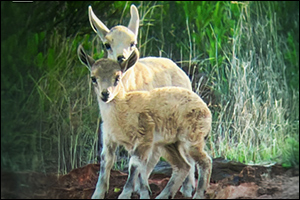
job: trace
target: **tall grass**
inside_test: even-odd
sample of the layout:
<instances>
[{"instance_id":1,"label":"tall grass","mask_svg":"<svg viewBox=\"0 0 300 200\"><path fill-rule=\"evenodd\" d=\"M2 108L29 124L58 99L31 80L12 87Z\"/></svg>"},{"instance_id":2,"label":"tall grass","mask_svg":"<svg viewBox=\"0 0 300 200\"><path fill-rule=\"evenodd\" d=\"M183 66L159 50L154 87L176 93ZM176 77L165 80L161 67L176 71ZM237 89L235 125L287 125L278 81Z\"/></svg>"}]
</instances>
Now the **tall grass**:
<instances>
[{"instance_id":1,"label":"tall grass","mask_svg":"<svg viewBox=\"0 0 300 200\"><path fill-rule=\"evenodd\" d=\"M83 67L78 63L76 54L79 43L84 42L90 44L88 48L92 48L99 41L86 35L82 37L77 35L73 38L67 38L54 31L44 45L48 46L46 52L40 52L32 51L36 56L28 55L33 60L29 60L26 56L20 59L21 62L28 62L28 65L34 66L35 70L30 70L25 73L20 70L15 70L14 75L21 78L15 84L25 88L26 83L30 87L27 89L11 86L9 91L1 91L4 94L1 105L2 109L1 113L3 126L1 127L2 131L1 138L1 167L17 171L28 169L47 172L50 171L56 171L59 173L66 173L70 170L92 162L96 162L98 154L98 136L97 123L99 126L99 121L97 117L99 112L97 104L90 86L90 79L88 75L88 70ZM38 46L37 41L45 39L45 33L42 32L38 34L31 34L28 38L33 38L29 43L30 46ZM9 101L5 101L9 94L16 94L15 99L13 98ZM98 56L104 56L99 54L102 50L98 49ZM13 114L10 118L8 113ZM6 60L5 65L10 62ZM15 128L8 128L12 126Z\"/></svg>"},{"instance_id":2,"label":"tall grass","mask_svg":"<svg viewBox=\"0 0 300 200\"><path fill-rule=\"evenodd\" d=\"M78 37L72 38L65 38L55 33L51 36L47 54L42 58L41 67L46 68L45 75L36 79L32 79L35 83L42 105L39 106L41 114L41 119L45 120L47 125L42 134L51 135L54 140L49 143L56 146L53 148L58 152L53 153L57 161L57 168L59 173L65 173L71 170L89 162L94 162L97 157L98 139L97 129L95 125L100 122L97 118L98 109L91 92L89 78L87 75L87 70L78 65L76 51L81 40L88 40L89 37L83 38ZM50 116L45 118L42 116Z\"/></svg>"},{"instance_id":3,"label":"tall grass","mask_svg":"<svg viewBox=\"0 0 300 200\"><path fill-rule=\"evenodd\" d=\"M277 14L278 4L273 2L247 2L243 3L233 2L178 2L172 5L155 5L147 9L148 13L142 11L142 27L140 31L140 47L146 56L148 50L153 53L153 46L157 46L161 43L157 56L165 56L177 60L180 56L179 65L187 68L186 72L190 75L193 82L194 91L206 99L214 115L213 128L209 143L210 154L214 157L221 157L246 163L279 162L286 166L299 165L299 159L299 133L299 91L296 85L291 85L287 76L287 68L298 69L294 73L299 73L299 61L293 52L299 47L299 39L291 41L290 37L293 30L287 30L287 34L279 34L282 27ZM176 20L170 20L171 24L166 29L162 28L166 23L163 18L151 19L153 12L160 13L160 10L171 10L181 6L182 12L180 17L177 11L167 15L176 16ZM173 24L181 31L173 33L177 39L176 48L171 49L165 46L172 46L168 40L172 41L173 37L160 36L155 32L156 38L149 38L149 26L166 34L172 30ZM288 54L294 58L286 59ZM179 19L185 14L185 20ZM211 98L205 98L210 94ZM152 44L152 48L147 47Z\"/></svg>"},{"instance_id":4,"label":"tall grass","mask_svg":"<svg viewBox=\"0 0 300 200\"><path fill-rule=\"evenodd\" d=\"M287 79L285 75L285 71L288 65L286 62L284 52L289 52L287 38L278 34L277 17L272 8L272 3L264 4L255 2L253 3L242 3L239 5L240 15L234 30L230 43L219 47L224 59L213 67L218 78L211 77L215 85L214 89L220 93L220 101L218 104L217 115L213 121L213 128L210 140L210 152L213 157L217 157L221 156L231 160L235 160L245 163L280 162L287 166L299 164L299 150L295 150L299 143L299 91L293 90L288 86ZM253 17L254 13L251 9L256 8L263 11L266 15ZM204 63L204 68L211 68L209 63ZM209 55L217 60L217 50L215 55ZM288 159L286 151L290 152ZM225 79L221 79L224 75Z\"/></svg>"},{"instance_id":5,"label":"tall grass","mask_svg":"<svg viewBox=\"0 0 300 200\"><path fill-rule=\"evenodd\" d=\"M138 7L141 19L138 42L142 56L162 56L170 58L186 71L193 82L193 88L208 104L213 114L213 129L207 145L211 157L221 157L246 163L278 162L288 167L299 165L299 71L299 39L293 28L287 29L279 15L285 15L280 6L288 6L288 3L268 2L134 2ZM89 34L80 32L67 37L64 31L36 32L21 30L14 34L6 36L1 45L1 168L15 170L55 171L59 173L66 173L75 168L98 161L99 151L98 139L100 118L99 111L94 92L91 87L88 70L79 63L75 50L81 42L94 58L101 58L105 53L100 40L90 28ZM131 2L117 2L110 8L124 11L112 19L104 19L126 25L130 19L129 9ZM121 168L128 163L124 157L120 156L115 168ZM96 14L102 12L93 7ZM297 20L294 25L297 29ZM86 26L90 26L87 20Z\"/></svg>"}]
</instances>

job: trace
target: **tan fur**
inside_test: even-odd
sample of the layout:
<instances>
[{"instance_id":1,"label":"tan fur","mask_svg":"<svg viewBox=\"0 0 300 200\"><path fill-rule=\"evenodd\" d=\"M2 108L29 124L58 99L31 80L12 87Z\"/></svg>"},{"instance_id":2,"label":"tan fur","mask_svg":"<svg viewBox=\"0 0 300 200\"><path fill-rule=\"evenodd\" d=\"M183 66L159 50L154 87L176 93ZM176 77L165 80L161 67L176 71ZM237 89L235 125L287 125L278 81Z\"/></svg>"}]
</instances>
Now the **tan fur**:
<instances>
[{"instance_id":1,"label":"tan fur","mask_svg":"<svg viewBox=\"0 0 300 200\"><path fill-rule=\"evenodd\" d=\"M185 88L192 91L191 83L189 78L182 69L177 66L173 61L167 58L155 57L140 58L136 63L126 74L123 78L124 87L126 91L147 90L167 86L176 86ZM90 5L88 11L89 15L89 19L92 29L98 34L104 45L109 45L107 52L107 57L113 60L121 62L127 59L137 45L138 32L139 26L139 16L137 8L132 4L130 8L131 18L127 28L126 26L119 25L109 29L97 17L94 13ZM194 176L194 166L193 163L190 173L181 190L184 196L191 197L195 185ZM153 154L153 156L147 167L147 172L149 176L161 154L158 152ZM166 157L162 151L162 156Z\"/></svg>"},{"instance_id":2,"label":"tan fur","mask_svg":"<svg viewBox=\"0 0 300 200\"><path fill-rule=\"evenodd\" d=\"M141 140L141 138L154 136L152 132L149 136L144 132L148 127L143 127L144 123L141 126L138 119L142 114L148 116L150 121L145 121L146 123L155 125L155 130L150 130L159 133L162 137L158 139L154 142L162 144L170 143L174 143L179 140L185 142L191 143L191 145L202 145L204 137L206 137L210 130L211 118L211 113L207 106L197 94L183 88L175 87L165 87L146 91L128 92L123 95L120 92L109 104L105 106L105 110L101 113L104 118L109 117L113 115L117 116L115 120L107 119L109 126L111 132L121 132L116 139L122 138L123 142L119 142L123 145L127 146L128 151L132 150L137 140ZM152 143L154 138L147 138L150 144Z\"/></svg>"},{"instance_id":3,"label":"tan fur","mask_svg":"<svg viewBox=\"0 0 300 200\"><path fill-rule=\"evenodd\" d=\"M103 149L101 155L101 166L98 183L93 198L98 197L103 198L109 186L108 179L109 169L112 165L114 155L114 151L117 145L123 145L131 155L128 179L119 198L130 198L135 184L139 184L139 192L141 198L149 198L148 187L148 173L145 167L151 158L152 153L160 149L172 166L173 170L172 176L166 187L157 198L173 198L186 177L188 176L191 165L190 160L195 159L199 170L198 185L194 198L204 197L204 192L208 185L211 172L211 159L204 150L205 140L211 129L211 112L205 103L198 95L191 91L180 87L168 87L156 88L150 91L137 91L127 92L124 87L124 78L130 69L123 74L121 72L121 67L114 61L107 59L100 59L91 66L87 65L90 69L91 75L96 81L94 84L95 91L97 95L103 121ZM115 84L116 77L121 74L121 79L116 86ZM103 97L109 95L108 99ZM78 56L84 61L81 56Z\"/></svg>"}]
</instances>

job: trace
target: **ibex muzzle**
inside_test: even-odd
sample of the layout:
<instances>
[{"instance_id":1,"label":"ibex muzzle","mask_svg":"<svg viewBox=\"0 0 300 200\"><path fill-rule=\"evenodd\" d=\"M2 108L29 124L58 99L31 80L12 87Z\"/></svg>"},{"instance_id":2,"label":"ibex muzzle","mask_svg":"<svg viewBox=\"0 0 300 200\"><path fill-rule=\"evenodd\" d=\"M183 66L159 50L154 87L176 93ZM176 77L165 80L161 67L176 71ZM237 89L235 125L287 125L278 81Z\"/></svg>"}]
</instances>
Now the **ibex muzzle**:
<instances>
[{"instance_id":1,"label":"ibex muzzle","mask_svg":"<svg viewBox=\"0 0 300 200\"><path fill-rule=\"evenodd\" d=\"M107 89L103 89L101 93L101 97L100 97L102 101L107 102L109 98L109 91Z\"/></svg>"}]
</instances>

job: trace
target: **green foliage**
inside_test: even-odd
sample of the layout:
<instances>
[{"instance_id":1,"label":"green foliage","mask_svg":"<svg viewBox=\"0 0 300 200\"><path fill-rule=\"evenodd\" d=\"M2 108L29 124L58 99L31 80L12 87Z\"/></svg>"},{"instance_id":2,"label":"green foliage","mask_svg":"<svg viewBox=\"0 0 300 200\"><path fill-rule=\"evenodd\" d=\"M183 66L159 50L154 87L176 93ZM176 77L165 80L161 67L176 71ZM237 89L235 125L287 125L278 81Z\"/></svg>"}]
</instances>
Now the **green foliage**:
<instances>
[{"instance_id":1,"label":"green foliage","mask_svg":"<svg viewBox=\"0 0 300 200\"><path fill-rule=\"evenodd\" d=\"M295 138L288 137L290 138L285 139L283 146L282 155L282 166L288 168L296 166L299 166L299 137L297 141Z\"/></svg>"},{"instance_id":2,"label":"green foliage","mask_svg":"<svg viewBox=\"0 0 300 200\"><path fill-rule=\"evenodd\" d=\"M130 17L129 7L133 2L138 8L141 20L139 32L138 45L142 56L161 56L170 58L186 71L193 82L194 90L203 97L211 97L207 101L213 115L213 128L208 144L209 154L215 157L222 157L246 163L279 162L285 167L299 166L299 6L299 2L248 2L218 1L122 2L99 2L35 2L31 4L18 4L1 1L1 168L15 170L56 171L61 174L91 162L97 162L98 151L99 113L97 102L91 87L88 71L77 59L77 48L80 43L96 59L106 56L100 40L91 29L88 19L87 8L90 3L96 14L109 28L118 24L127 25ZM123 169L129 162L121 156L114 168Z\"/></svg>"},{"instance_id":3,"label":"green foliage","mask_svg":"<svg viewBox=\"0 0 300 200\"><path fill-rule=\"evenodd\" d=\"M295 68L298 66L299 66L299 54L298 56L299 50L299 41L297 42L295 38L291 32L288 32L288 36L287 41L288 49L285 53L285 58L289 65ZM287 70L286 73L286 75L288 79L288 84L293 88L297 90L299 90L299 70Z\"/></svg>"},{"instance_id":4,"label":"green foliage","mask_svg":"<svg viewBox=\"0 0 300 200\"><path fill-rule=\"evenodd\" d=\"M98 107L92 95L91 90L86 90L89 84L89 80L87 76L87 70L77 61L77 48L80 43L90 43L90 48L95 41L90 41L90 35L78 35L68 38L60 32L56 30L49 32L44 31L35 33L28 31L24 33L25 27L20 25L19 30L2 41L1 78L1 124L1 132L6 134L1 134L1 169L22 170L28 169L40 171L55 171L65 173L70 170L97 159L97 128ZM21 20L23 19L21 13L13 13L20 14Z\"/></svg>"},{"instance_id":5,"label":"green foliage","mask_svg":"<svg viewBox=\"0 0 300 200\"><path fill-rule=\"evenodd\" d=\"M299 102L299 97L295 96L291 91L291 85L287 84L287 77L285 76L288 65L282 52L289 52L289 48L286 46L288 39L286 35L280 35L277 31L278 23L271 23L277 20L271 5L266 7L260 3L241 4L241 16L238 22L233 36L232 51L227 53L229 64L225 63L219 66L224 68L229 88L229 93L225 93L223 87L224 83L222 79L217 79L216 85L220 85L220 90L224 92L220 100L226 102L218 108L219 115L214 122L216 124L212 134L211 143L211 150L216 157L220 156L246 163L258 163L266 161L288 162L283 160L290 159L289 162L298 163L300 158L285 155L283 148L287 144L281 143L287 138L297 138L299 113L299 106L290 104L293 102ZM266 11L264 13L254 12L253 8ZM255 17L256 14L263 15L259 17ZM291 117L291 111L296 113ZM279 154L283 156L277 160ZM293 91L298 95L300 93Z\"/></svg>"}]
</instances>

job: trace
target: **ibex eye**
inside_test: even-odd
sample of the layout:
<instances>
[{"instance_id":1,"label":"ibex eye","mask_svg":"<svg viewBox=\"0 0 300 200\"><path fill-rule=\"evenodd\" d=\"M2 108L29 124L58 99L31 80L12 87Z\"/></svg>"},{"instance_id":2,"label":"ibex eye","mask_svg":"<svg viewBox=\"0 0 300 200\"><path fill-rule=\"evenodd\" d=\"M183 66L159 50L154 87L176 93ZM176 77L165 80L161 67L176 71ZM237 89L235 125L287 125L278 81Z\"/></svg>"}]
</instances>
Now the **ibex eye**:
<instances>
[{"instance_id":1,"label":"ibex eye","mask_svg":"<svg viewBox=\"0 0 300 200\"><path fill-rule=\"evenodd\" d=\"M92 82L93 84L97 84L97 81L95 77L91 77Z\"/></svg>"},{"instance_id":2,"label":"ibex eye","mask_svg":"<svg viewBox=\"0 0 300 200\"><path fill-rule=\"evenodd\" d=\"M134 47L135 45L135 43L133 41L130 45L130 47Z\"/></svg>"},{"instance_id":3,"label":"ibex eye","mask_svg":"<svg viewBox=\"0 0 300 200\"><path fill-rule=\"evenodd\" d=\"M106 43L104 44L106 49L108 50L112 49L111 48L110 44Z\"/></svg>"},{"instance_id":4,"label":"ibex eye","mask_svg":"<svg viewBox=\"0 0 300 200\"><path fill-rule=\"evenodd\" d=\"M117 85L119 81L120 75L118 75L115 77L115 81L114 86L118 86Z\"/></svg>"}]
</instances>

